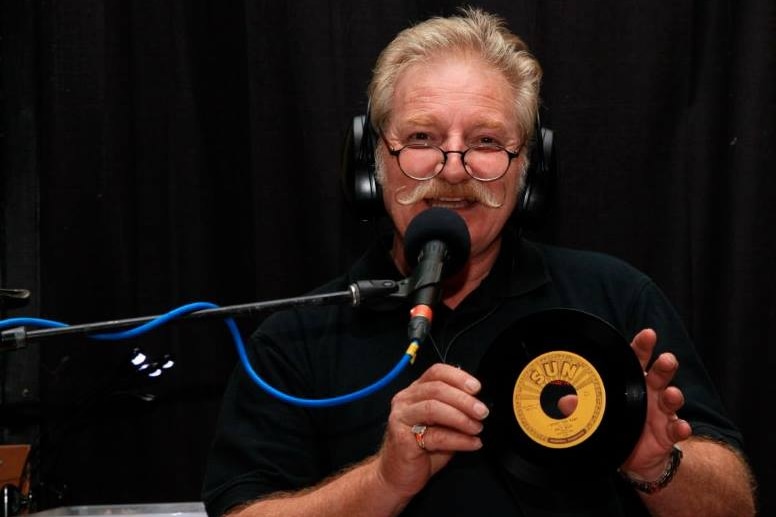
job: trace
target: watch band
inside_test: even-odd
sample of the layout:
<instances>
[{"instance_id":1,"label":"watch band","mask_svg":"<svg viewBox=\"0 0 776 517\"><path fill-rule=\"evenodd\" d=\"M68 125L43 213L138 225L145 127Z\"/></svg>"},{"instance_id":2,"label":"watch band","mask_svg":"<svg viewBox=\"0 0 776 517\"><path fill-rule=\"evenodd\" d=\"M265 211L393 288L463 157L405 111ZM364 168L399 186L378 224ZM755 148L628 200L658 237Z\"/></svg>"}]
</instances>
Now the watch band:
<instances>
[{"instance_id":1,"label":"watch band","mask_svg":"<svg viewBox=\"0 0 776 517\"><path fill-rule=\"evenodd\" d=\"M665 488L672 480L680 464L683 457L683 453L680 447L674 444L671 453L668 464L662 474L655 480L650 482L633 478L621 469L618 470L621 475L631 486L640 491L649 494L653 494Z\"/></svg>"}]
</instances>

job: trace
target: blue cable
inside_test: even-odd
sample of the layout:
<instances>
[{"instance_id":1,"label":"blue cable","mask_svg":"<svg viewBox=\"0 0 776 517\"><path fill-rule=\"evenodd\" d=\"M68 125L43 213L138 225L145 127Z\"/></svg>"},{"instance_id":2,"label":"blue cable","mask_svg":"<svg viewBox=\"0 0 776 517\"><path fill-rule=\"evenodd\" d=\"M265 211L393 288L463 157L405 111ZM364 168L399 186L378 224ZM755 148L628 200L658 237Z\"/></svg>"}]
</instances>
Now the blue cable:
<instances>
[{"instance_id":1,"label":"blue cable","mask_svg":"<svg viewBox=\"0 0 776 517\"><path fill-rule=\"evenodd\" d=\"M217 308L218 306L212 303L206 302L197 302L182 306L156 318L139 326L128 330L103 334L96 334L89 337L101 340L119 340L132 338L158 327L177 317L199 310Z\"/></svg>"},{"instance_id":2,"label":"blue cable","mask_svg":"<svg viewBox=\"0 0 776 517\"><path fill-rule=\"evenodd\" d=\"M0 320L0 330L8 328L30 325L47 328L58 328L67 327L68 324L52 320L24 317L20 317L18 318L13 318L2 320Z\"/></svg>"},{"instance_id":3,"label":"blue cable","mask_svg":"<svg viewBox=\"0 0 776 517\"><path fill-rule=\"evenodd\" d=\"M419 345L416 341L412 342L403 356L390 372L381 379L370 385L348 394L327 398L313 399L296 397L280 391L270 385L258 375L250 364L240 332L233 318L223 318L234 340L238 355L243 367L253 382L270 395L282 401L295 405L305 407L328 407L345 404L365 397L381 389L394 380L409 363L413 362ZM117 332L89 335L90 338L101 340L119 340L132 338L158 327L177 317L199 310L217 308L217 305L207 302L196 302L182 306L137 327L127 330ZM34 326L48 328L57 328L68 327L66 323L45 319L21 317L0 320L0 330L21 326Z\"/></svg>"}]
</instances>

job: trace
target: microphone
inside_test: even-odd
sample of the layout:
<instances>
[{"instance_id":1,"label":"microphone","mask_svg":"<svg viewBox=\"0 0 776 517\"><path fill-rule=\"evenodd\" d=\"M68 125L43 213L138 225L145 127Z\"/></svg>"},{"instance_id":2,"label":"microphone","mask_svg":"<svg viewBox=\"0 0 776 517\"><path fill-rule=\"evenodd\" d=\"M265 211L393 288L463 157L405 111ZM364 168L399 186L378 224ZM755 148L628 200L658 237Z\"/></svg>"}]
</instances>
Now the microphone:
<instances>
[{"instance_id":1,"label":"microphone","mask_svg":"<svg viewBox=\"0 0 776 517\"><path fill-rule=\"evenodd\" d=\"M408 329L409 339L421 344L428 335L432 318L432 309L441 297L440 281L458 272L468 260L470 251L470 236L465 222L462 217L452 210L439 207L433 207L418 214L410 223L405 234L405 260L413 270L409 290L409 296L412 302L411 317Z\"/></svg>"}]
</instances>

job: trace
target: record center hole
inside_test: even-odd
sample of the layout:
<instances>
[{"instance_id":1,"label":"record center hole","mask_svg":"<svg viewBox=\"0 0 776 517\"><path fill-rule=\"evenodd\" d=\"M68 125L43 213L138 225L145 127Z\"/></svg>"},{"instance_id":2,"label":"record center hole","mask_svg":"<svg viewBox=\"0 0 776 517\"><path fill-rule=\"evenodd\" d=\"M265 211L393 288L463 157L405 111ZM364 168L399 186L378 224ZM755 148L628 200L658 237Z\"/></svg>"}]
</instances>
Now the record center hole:
<instances>
[{"instance_id":1,"label":"record center hole","mask_svg":"<svg viewBox=\"0 0 776 517\"><path fill-rule=\"evenodd\" d=\"M566 418L572 414L575 410L578 402L577 393L574 387L566 381L560 380L554 380L545 385L540 396L540 404L542 409L547 416L558 420Z\"/></svg>"}]
</instances>

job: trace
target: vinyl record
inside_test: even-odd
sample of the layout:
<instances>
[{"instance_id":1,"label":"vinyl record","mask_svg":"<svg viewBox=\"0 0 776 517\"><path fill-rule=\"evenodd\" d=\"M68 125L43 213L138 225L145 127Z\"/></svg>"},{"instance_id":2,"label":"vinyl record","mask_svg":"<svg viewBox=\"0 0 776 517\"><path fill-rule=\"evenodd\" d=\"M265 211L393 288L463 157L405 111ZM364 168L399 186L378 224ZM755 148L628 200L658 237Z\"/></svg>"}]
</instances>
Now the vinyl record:
<instances>
[{"instance_id":1,"label":"vinyl record","mask_svg":"<svg viewBox=\"0 0 776 517\"><path fill-rule=\"evenodd\" d=\"M482 433L484 449L494 457L512 474L524 481L546 486L568 481L588 479L614 471L629 456L641 433L646 417L646 388L641 365L625 338L609 323L588 313L572 309L550 309L531 314L519 320L499 336L483 357L478 374L483 386L480 398L491 408ZM572 413L565 415L558 408L559 398L571 394L576 395L577 403Z\"/></svg>"}]
</instances>

